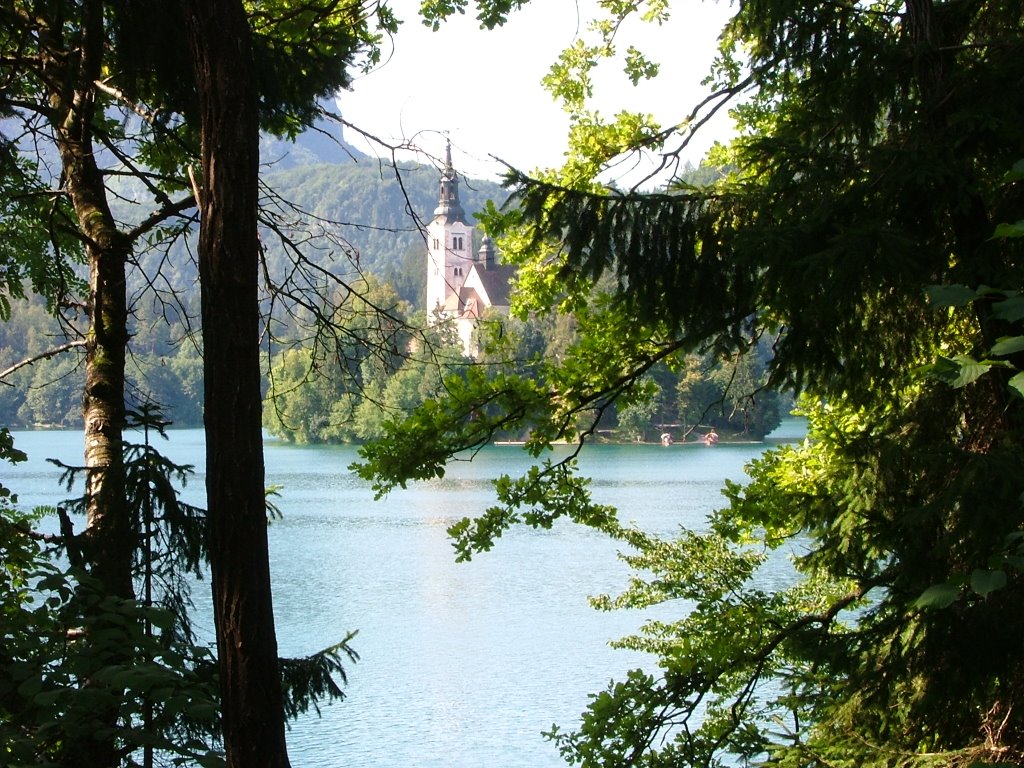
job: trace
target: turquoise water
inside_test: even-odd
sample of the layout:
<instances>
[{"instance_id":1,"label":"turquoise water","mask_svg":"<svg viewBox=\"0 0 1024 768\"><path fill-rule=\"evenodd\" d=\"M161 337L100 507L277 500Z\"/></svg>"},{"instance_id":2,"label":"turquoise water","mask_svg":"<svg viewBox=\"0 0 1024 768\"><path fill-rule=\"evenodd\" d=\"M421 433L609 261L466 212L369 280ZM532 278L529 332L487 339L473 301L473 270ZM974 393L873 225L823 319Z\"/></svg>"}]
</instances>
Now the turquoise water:
<instances>
[{"instance_id":1,"label":"turquoise water","mask_svg":"<svg viewBox=\"0 0 1024 768\"><path fill-rule=\"evenodd\" d=\"M545 768L563 765L554 746L540 735L554 723L570 728L587 704L587 696L634 666L654 667L649 657L608 648L609 641L637 629L645 616L630 612L600 613L588 607L587 596L619 590L628 575L612 543L594 532L565 523L547 531L513 529L490 552L458 565L445 531L454 520L480 512L494 501L492 477L527 468L527 457L515 446L492 446L470 462L452 462L444 479L414 485L376 502L369 487L346 469L357 456L351 447L298 447L266 442L267 482L284 485L279 504L284 516L269 528L280 653L286 656L305 655L338 641L351 629L360 632L352 643L362 659L349 669L348 699L293 724L288 740L293 767L344 766L351 768ZM682 524L699 528L705 515L722 504L720 489L726 478L741 480L745 463L764 451L765 445L722 445L716 447L641 445L588 447L581 462L596 500L619 507L621 517L651 531L670 533ZM81 434L72 432L16 432L16 445L31 455L28 463L3 470L3 482L18 492L23 505L53 504L66 494L56 486L57 468L43 461L49 456L71 463L81 462ZM197 474L184 493L188 501L202 503L202 431L176 430L161 448L175 460L196 465ZM213 643L205 583L197 587L197 618L202 634ZM659 606L659 616L671 616L683 606ZM800 431L800 424L788 424L788 436Z\"/></svg>"}]
</instances>

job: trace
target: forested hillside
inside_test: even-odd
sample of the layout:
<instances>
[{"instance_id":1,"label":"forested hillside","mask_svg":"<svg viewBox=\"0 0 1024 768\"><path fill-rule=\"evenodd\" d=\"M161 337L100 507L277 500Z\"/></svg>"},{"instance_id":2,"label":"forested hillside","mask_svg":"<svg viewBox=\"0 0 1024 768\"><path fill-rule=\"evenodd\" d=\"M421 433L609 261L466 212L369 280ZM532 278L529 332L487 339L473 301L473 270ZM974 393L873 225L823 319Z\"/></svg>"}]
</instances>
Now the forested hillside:
<instances>
[{"instance_id":1,"label":"forested hillside","mask_svg":"<svg viewBox=\"0 0 1024 768\"><path fill-rule=\"evenodd\" d=\"M432 215L437 199L438 170L430 165L405 164L398 168L361 154L323 133L309 132L294 143L264 140L264 199L268 217L285 227L294 239L307 239L304 255L336 275L352 281L359 272L390 282L403 300L420 310L425 282L425 254L420 228ZM133 296L148 296L135 302L129 374L137 400L155 399L167 406L170 417L180 426L201 424L202 363L194 341L187 337L199 307L197 274L192 241L179 240L168 252L157 248L138 257L143 271L135 274ZM81 422L81 346L17 370L0 390L0 422L14 427L45 426L78 426ZM39 303L15 303L10 322L0 324L0 370L74 340L76 332L48 315ZM503 189L494 182L463 180L463 204L468 212L482 210L487 199L503 200ZM264 238L268 270L279 273L287 268L287 255L279 239L268 232ZM155 287L163 303L153 301Z\"/></svg>"},{"instance_id":2,"label":"forested hillside","mask_svg":"<svg viewBox=\"0 0 1024 768\"><path fill-rule=\"evenodd\" d=\"M421 325L425 299L425 248L422 231L437 205L439 170L432 165L408 163L397 167L359 153L341 139L335 126L321 121L318 130L305 133L294 143L265 137L261 151L264 162L264 219L288 235L307 259L361 291L381 292L402 305L397 314L410 324ZM198 340L190 336L199 312L198 281L192 236L139 253L140 270L134 274L132 335L128 375L133 402L160 402L177 427L202 424L202 366ZM267 409L267 426L278 436L303 442L360 440L376 434L382 417L381 399L403 403L396 411L404 412L420 402L431 390L421 385L419 395L385 395L385 388L404 391L410 387L411 368L394 380L378 370L358 419L353 418L364 397L359 385L338 383L347 376L346 370L324 371L332 397L317 390L323 383L295 388L310 372L294 366L303 353L293 351L286 364L275 346L272 365L280 367L278 389L290 393ZM742 406L729 417L714 418L712 405L721 399L707 361L697 361L687 381L702 367L707 381L699 394L674 376L657 380L658 397L648 405L619 414L611 411L606 426L615 428L618 439L657 439L662 424L705 423L759 437L777 423L778 408L773 399L765 413ZM83 348L78 346L19 369L5 379L11 386L0 387L0 420L13 427L71 427L81 425L80 383ZM64 328L37 302L15 304L10 322L0 324L0 370L59 347L76 338L70 323ZM482 210L489 199L501 204L506 193L497 182L460 179L461 200L468 214ZM294 253L288 253L279 234L266 227L263 239L268 273L278 276L293 268ZM536 340L528 354L554 354L566 344L563 324L531 331ZM695 183L721 172L704 167L689 170L687 177ZM145 190L125 186L121 192L126 199L137 199ZM291 339L302 334L295 328L284 329Z\"/></svg>"},{"instance_id":3,"label":"forested hillside","mask_svg":"<svg viewBox=\"0 0 1024 768\"><path fill-rule=\"evenodd\" d=\"M425 249L421 228L430 220L437 203L439 170L431 165L404 164L396 169L374 158L363 156L354 161L344 156L336 163L319 163L272 171L266 175L266 182L277 194L311 214L336 232L352 249L363 272L383 278L394 285L402 298L418 306L422 304L420 293L425 286ZM469 215L483 209L487 200L503 201L506 192L495 182L464 180L460 186L463 205ZM283 257L283 252L270 250L270 259ZM340 270L351 271L348 265L338 264Z\"/></svg>"}]
</instances>

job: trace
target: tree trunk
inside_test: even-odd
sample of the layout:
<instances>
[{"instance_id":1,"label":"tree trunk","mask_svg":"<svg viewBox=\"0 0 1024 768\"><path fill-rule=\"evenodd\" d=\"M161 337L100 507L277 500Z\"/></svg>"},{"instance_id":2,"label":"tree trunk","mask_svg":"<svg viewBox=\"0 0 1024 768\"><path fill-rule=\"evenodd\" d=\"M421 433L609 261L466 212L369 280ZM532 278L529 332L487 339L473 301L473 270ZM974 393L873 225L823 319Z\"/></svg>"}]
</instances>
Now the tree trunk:
<instances>
[{"instance_id":1,"label":"tree trunk","mask_svg":"<svg viewBox=\"0 0 1024 768\"><path fill-rule=\"evenodd\" d=\"M127 324L126 265L132 246L128 237L118 229L107 202L104 178L96 162L92 126L96 111L94 84L102 70L104 32L101 1L91 0L82 4L81 32L74 59L43 55L44 77L53 84L73 83L73 89L56 88L50 94L53 128L62 163L63 187L71 202L86 249L90 273L90 326L86 341L86 367L83 405L85 429L85 463L88 470L87 561L109 595L133 598L131 567L134 544L125 497L122 441L125 416L125 350L128 340ZM51 48L62 51L65 40Z\"/></svg>"},{"instance_id":2,"label":"tree trunk","mask_svg":"<svg viewBox=\"0 0 1024 768\"><path fill-rule=\"evenodd\" d=\"M132 557L136 543L133 538L130 517L126 502L123 448L125 369L125 351L128 340L125 265L126 249L116 243L101 249L89 248L90 273L91 325L86 345L86 365L84 394L85 462L88 469L87 485L88 505L88 557L93 575L100 579L106 593L127 599L134 597L132 578Z\"/></svg>"},{"instance_id":3,"label":"tree trunk","mask_svg":"<svg viewBox=\"0 0 1024 768\"><path fill-rule=\"evenodd\" d=\"M272 606L264 488L258 322L258 114L249 28L241 0L186 0L190 40L200 99L203 177L199 252L204 350L207 483L211 567L219 662L225 749L229 768L285 768L289 765L284 734L284 716Z\"/></svg>"},{"instance_id":4,"label":"tree trunk","mask_svg":"<svg viewBox=\"0 0 1024 768\"><path fill-rule=\"evenodd\" d=\"M125 417L125 351L128 340L127 325L126 264L132 248L130 239L118 229L107 202L104 179L96 161L92 125L96 114L95 85L101 74L104 38L103 5L99 0L88 0L81 5L81 25L77 40L50 39L41 41L43 79L50 84L51 123L61 160L63 187L73 207L90 268L90 325L86 340L86 364L83 402L87 507L84 554L87 567L105 595L126 599L133 599L132 562L135 543L126 499L122 441ZM71 736L64 745L63 764L94 768L120 765L121 759L113 731L120 714L116 706L95 711L95 728ZM129 648L122 660L98 652L96 665L127 663ZM97 686L89 670L82 670L85 687ZM62 28L54 27L48 30L54 36L64 35ZM74 55L60 55L66 46Z\"/></svg>"}]
</instances>

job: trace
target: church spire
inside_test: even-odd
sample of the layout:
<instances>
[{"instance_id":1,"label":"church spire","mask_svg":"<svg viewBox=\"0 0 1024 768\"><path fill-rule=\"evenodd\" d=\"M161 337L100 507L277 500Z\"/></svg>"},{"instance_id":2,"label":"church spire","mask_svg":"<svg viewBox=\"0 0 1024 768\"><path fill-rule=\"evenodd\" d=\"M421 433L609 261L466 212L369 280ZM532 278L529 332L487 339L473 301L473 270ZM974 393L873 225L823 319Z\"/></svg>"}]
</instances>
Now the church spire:
<instances>
[{"instance_id":1,"label":"church spire","mask_svg":"<svg viewBox=\"0 0 1024 768\"><path fill-rule=\"evenodd\" d=\"M458 176L453 166L451 156L451 145L449 140L446 146L446 157L445 166L442 172L439 187L439 196L438 205L434 212L435 218L442 216L452 222L456 221L465 222L465 213L460 203L459 192Z\"/></svg>"}]
</instances>

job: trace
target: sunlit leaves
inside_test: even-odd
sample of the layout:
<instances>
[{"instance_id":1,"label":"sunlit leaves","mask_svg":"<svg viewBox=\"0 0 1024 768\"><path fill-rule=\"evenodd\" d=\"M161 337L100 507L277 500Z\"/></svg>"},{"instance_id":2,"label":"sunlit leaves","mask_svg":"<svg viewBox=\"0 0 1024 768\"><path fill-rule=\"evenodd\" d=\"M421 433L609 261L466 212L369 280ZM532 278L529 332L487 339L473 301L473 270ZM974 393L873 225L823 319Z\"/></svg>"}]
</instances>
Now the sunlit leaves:
<instances>
[{"instance_id":1,"label":"sunlit leaves","mask_svg":"<svg viewBox=\"0 0 1024 768\"><path fill-rule=\"evenodd\" d=\"M611 121L605 120L598 112L582 111L575 116L570 132L570 149L560 174L565 181L581 178L593 178L612 159L632 149L648 145L655 140L661 129L650 114L618 112Z\"/></svg>"},{"instance_id":2,"label":"sunlit leaves","mask_svg":"<svg viewBox=\"0 0 1024 768\"><path fill-rule=\"evenodd\" d=\"M53 227L54 222L69 214L65 200L55 198L31 162L17 155L14 148L0 140L0 321L10 320L12 300L20 300L33 293L43 297L51 311L74 292L82 289L83 284L74 269L82 261L82 250L78 242Z\"/></svg>"},{"instance_id":3,"label":"sunlit leaves","mask_svg":"<svg viewBox=\"0 0 1024 768\"><path fill-rule=\"evenodd\" d=\"M651 79L657 76L659 69L659 65L651 60L637 48L630 46L627 51L625 62L625 71L632 84L636 85L642 80Z\"/></svg>"},{"instance_id":4,"label":"sunlit leaves","mask_svg":"<svg viewBox=\"0 0 1024 768\"><path fill-rule=\"evenodd\" d=\"M1019 356L1024 350L1024 336L1016 334L999 336L986 351L987 357L980 360L970 355L938 356L934 362L922 368L923 372L955 388L963 387L972 384L994 369L1010 372L1005 385L1013 392L1024 395L1024 371L1020 370ZM1024 297L1016 291L1006 291L983 286L977 289L972 289L962 285L934 285L927 288L929 299L935 307L957 309L970 307L977 303L995 319L1003 321L1015 330L1020 331L1020 323L1024 318Z\"/></svg>"},{"instance_id":5,"label":"sunlit leaves","mask_svg":"<svg viewBox=\"0 0 1024 768\"><path fill-rule=\"evenodd\" d=\"M801 676L799 660L807 651L818 652L830 642L840 643L846 631L838 614L855 603L856 595L840 584L796 580L771 592L755 589L750 582L768 556L754 547L737 548L715 532L681 531L677 537L653 536L633 528L619 528L612 533L634 551L624 556L636 575L620 596L596 598L597 607L639 609L661 604L676 610L658 612L678 618L647 620L640 633L616 641L616 646L657 655L661 678L633 673L593 697L580 729L574 733L551 732L565 756L587 765L620 764L643 756L643 765L712 765L720 749L752 758L770 749L771 737L760 727L769 721L779 723L789 720ZM654 712L643 706L644 701L659 704ZM620 738L611 734L627 729ZM767 683L772 678L789 682Z\"/></svg>"},{"instance_id":6,"label":"sunlit leaves","mask_svg":"<svg viewBox=\"0 0 1024 768\"><path fill-rule=\"evenodd\" d=\"M701 349L736 352L759 336L773 339L772 379L808 394L809 440L768 453L749 467L750 484L726 486L727 508L712 516L707 531L685 531L667 541L605 521L601 526L634 549L626 555L637 576L620 596L601 599L602 607L655 607L664 612L623 645L657 654L661 676L637 673L599 693L575 734L555 733L564 755L584 765L703 765L770 762L781 765L964 765L983 760L1020 760L1022 721L1002 703L1021 699L1020 550L1006 540L1022 530L1021 368L1024 342L1020 239L1019 218L1021 163L1006 173L1022 142L1020 6L986 1L961 14L951 6L838 3L747 2L736 8L711 76L724 95L750 97L735 112L742 136L720 156L735 170L717 185L639 196L595 186L608 159L639 144L656 147L665 136L643 116L606 120L591 109L596 68L622 54L621 20L644 4L607 0L599 17L554 66L547 82L571 114L571 148L564 169L533 179L511 175L517 207L505 235L519 264L529 309L557 306L578 316L582 338L558 366L543 370L553 419L643 388L646 358ZM522 519L514 508L500 507L480 524L457 530L480 547L494 542L484 536ZM755 562L791 554L791 579L759 584ZM641 54L626 52L634 78L653 72ZM605 310L624 317L619 325L602 317ZM515 501L517 486L505 483L501 490ZM559 478L551 493L569 490Z\"/></svg>"},{"instance_id":7,"label":"sunlit leaves","mask_svg":"<svg viewBox=\"0 0 1024 768\"><path fill-rule=\"evenodd\" d=\"M503 375L492 377L478 367L470 366L462 373L450 375L444 379L444 398L424 402L410 417L401 421L389 421L384 424L385 437L361 448L360 453L364 461L352 466L360 475L371 481L378 498L397 487L405 487L409 480L420 480L443 477L448 458L460 452L475 450L490 441L504 429L528 429L533 425L537 431L533 436L538 454L545 441L544 435L551 439L545 416L550 411L550 398L543 381Z\"/></svg>"},{"instance_id":8,"label":"sunlit leaves","mask_svg":"<svg viewBox=\"0 0 1024 768\"><path fill-rule=\"evenodd\" d=\"M529 0L476 0L477 13L476 17L482 28L490 29L505 23L510 12L525 5ZM470 0L422 0L420 6L420 12L425 24L437 30L443 20L456 13L461 14L465 13Z\"/></svg>"},{"instance_id":9,"label":"sunlit leaves","mask_svg":"<svg viewBox=\"0 0 1024 768\"><path fill-rule=\"evenodd\" d=\"M589 480L577 475L575 461L545 459L541 465L532 466L523 477L515 478L504 475L493 481L500 504L490 507L477 517L462 519L448 528L459 561L470 560L474 554L490 550L506 530L519 524L541 529L549 529L561 518L597 528L605 528L613 523L615 514L613 508L593 502L589 490Z\"/></svg>"},{"instance_id":10,"label":"sunlit leaves","mask_svg":"<svg viewBox=\"0 0 1024 768\"><path fill-rule=\"evenodd\" d=\"M587 100L592 94L591 72L596 65L596 60L602 51L599 46L587 45L583 40L578 40L562 51L556 64L552 65L550 72L543 79L544 84L554 97L562 102L567 111L574 113L582 110Z\"/></svg>"},{"instance_id":11,"label":"sunlit leaves","mask_svg":"<svg viewBox=\"0 0 1024 768\"><path fill-rule=\"evenodd\" d=\"M556 361L535 360L524 374L514 375L482 366L468 366L464 372L445 378L443 398L423 403L405 422L387 424L383 438L360 449L364 460L355 469L372 481L379 495L412 479L427 479L442 476L447 459L461 451L471 451L505 433L524 439L526 449L535 457L543 457L557 441L574 443L582 439L581 431L591 432L601 412L615 402L625 407L643 395L634 385L649 367L676 354L677 346L659 338L652 328L630 322L628 317L603 304L598 293L591 307L577 311L578 333ZM461 556L468 557L472 552L489 548L506 527L519 523L545 527L561 516L601 527L609 512L590 502L585 482L572 476L572 462L547 459L521 479L502 478L496 486L501 506L487 511L478 521L464 521L453 529Z\"/></svg>"},{"instance_id":12,"label":"sunlit leaves","mask_svg":"<svg viewBox=\"0 0 1024 768\"><path fill-rule=\"evenodd\" d=\"M590 21L587 34L578 38L563 50L542 81L545 87L570 115L569 156L561 171L561 182L573 185L573 179L592 179L614 158L634 149L660 144L661 139L660 128L650 115L620 112L610 121L603 118L590 105L594 92L594 78L599 68L613 62L620 66L626 79L634 85L656 77L660 70L659 63L651 58L639 45L626 44L622 53L617 41L626 20L633 17L644 23L661 24L668 19L668 3L661 0L646 2L635 0L604 0L598 4L603 13Z\"/></svg>"}]
</instances>

